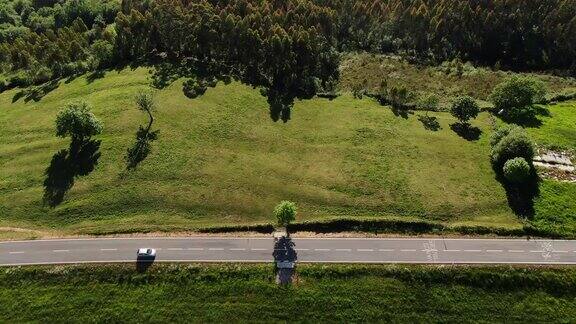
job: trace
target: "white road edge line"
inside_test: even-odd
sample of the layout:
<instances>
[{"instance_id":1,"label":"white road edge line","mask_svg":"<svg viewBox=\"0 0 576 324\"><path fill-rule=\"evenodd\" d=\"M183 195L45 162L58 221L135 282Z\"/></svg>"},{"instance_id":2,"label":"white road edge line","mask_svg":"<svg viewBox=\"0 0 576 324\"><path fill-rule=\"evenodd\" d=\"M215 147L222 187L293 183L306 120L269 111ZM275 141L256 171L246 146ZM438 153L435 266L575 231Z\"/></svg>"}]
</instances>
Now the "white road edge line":
<instances>
[{"instance_id":1,"label":"white road edge line","mask_svg":"<svg viewBox=\"0 0 576 324\"><path fill-rule=\"evenodd\" d=\"M535 261L519 262L514 262L482 261L440 261L433 264L516 264L539 265L576 265L576 262L539 262ZM134 263L136 260L108 260L104 261L75 261L53 262L18 263L4 264L0 264L0 267L25 266L38 265L80 264L89 264L124 263ZM268 263L273 260L223 260L209 259L195 260L157 260L154 262L165 263ZM431 264L431 262L417 261L368 261L364 262L352 261L302 261L298 263L306 263L349 264L359 264L363 263L370 264Z\"/></svg>"}]
</instances>

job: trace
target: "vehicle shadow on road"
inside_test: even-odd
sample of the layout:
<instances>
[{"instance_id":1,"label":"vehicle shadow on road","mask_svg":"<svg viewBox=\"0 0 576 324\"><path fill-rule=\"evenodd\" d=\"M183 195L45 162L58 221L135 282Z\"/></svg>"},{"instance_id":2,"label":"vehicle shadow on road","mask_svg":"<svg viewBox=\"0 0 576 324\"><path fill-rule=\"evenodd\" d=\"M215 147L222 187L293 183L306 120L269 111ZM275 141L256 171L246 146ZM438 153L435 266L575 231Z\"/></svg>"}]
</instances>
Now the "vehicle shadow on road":
<instances>
[{"instance_id":1,"label":"vehicle shadow on road","mask_svg":"<svg viewBox=\"0 0 576 324\"><path fill-rule=\"evenodd\" d=\"M297 260L297 253L295 249L295 243L288 237L281 237L275 241L273 256L276 267L276 279L278 283L283 285L292 283L295 273L295 264Z\"/></svg>"},{"instance_id":2,"label":"vehicle shadow on road","mask_svg":"<svg viewBox=\"0 0 576 324\"><path fill-rule=\"evenodd\" d=\"M145 258L141 257L137 257L136 264L136 268L137 272L142 273L146 272L149 267L151 267L155 260L155 256L153 257L149 257Z\"/></svg>"}]
</instances>

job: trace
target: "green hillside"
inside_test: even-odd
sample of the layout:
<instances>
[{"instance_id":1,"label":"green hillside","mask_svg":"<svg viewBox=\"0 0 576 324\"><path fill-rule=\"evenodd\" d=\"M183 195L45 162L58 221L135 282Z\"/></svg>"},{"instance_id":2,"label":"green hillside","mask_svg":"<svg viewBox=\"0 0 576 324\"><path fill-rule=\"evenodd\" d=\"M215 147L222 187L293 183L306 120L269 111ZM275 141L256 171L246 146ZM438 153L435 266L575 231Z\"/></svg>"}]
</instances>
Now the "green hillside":
<instances>
[{"instance_id":1,"label":"green hillside","mask_svg":"<svg viewBox=\"0 0 576 324\"><path fill-rule=\"evenodd\" d=\"M280 200L287 199L297 202L300 208L297 221L316 220L344 217L435 221L450 225L478 225L511 229L521 227L523 222L509 209L504 189L495 179L489 160L490 116L484 112L472 123L483 131L478 141L467 141L453 132L449 125L455 121L448 113L429 113L438 117L441 127L438 131L427 130L414 114L403 118L367 98L360 100L344 95L334 100L316 99L296 103L291 120L287 124L271 122L267 103L257 90L237 83L219 85L197 99L191 100L185 97L178 82L156 94L158 106L154 128L160 130L159 140L153 143L151 155L134 170L126 172L123 158L139 125L146 122L146 115L135 108L134 95L149 85L148 72L144 69L108 72L103 78L93 79L82 77L61 85L38 101L17 97L18 89L0 93L0 227L14 227L66 234L80 234L167 230L192 230L205 227L272 222L271 211ZM55 137L55 115L67 102L83 98L93 106L93 112L104 124L100 148L101 156L94 171L78 179L59 206L51 208L42 204L44 173L54 154L69 145L68 140ZM554 225L564 230L572 228L571 203L558 204L552 201L575 195L574 185L560 186L544 182L544 193L550 185L553 198L541 194L536 203L537 217L544 218L559 214L567 215L565 220Z\"/></svg>"}]
</instances>

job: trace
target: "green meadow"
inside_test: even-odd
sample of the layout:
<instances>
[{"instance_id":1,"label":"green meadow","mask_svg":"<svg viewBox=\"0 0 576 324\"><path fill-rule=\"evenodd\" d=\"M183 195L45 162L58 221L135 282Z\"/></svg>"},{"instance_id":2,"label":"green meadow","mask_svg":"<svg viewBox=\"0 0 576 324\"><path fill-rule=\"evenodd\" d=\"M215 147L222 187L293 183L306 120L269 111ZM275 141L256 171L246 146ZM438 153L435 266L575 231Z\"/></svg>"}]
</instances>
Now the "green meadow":
<instances>
[{"instance_id":1,"label":"green meadow","mask_svg":"<svg viewBox=\"0 0 576 324\"><path fill-rule=\"evenodd\" d=\"M449 126L456 120L446 112L428 113L438 119L441 128L436 131L426 129L419 119L420 112L403 117L367 98L359 100L346 93L332 101L319 98L297 102L288 123L275 123L270 119L266 101L257 90L238 83L220 84L195 100L184 97L179 81L157 92L154 129L159 130L159 139L152 144L152 153L134 170L126 171L124 156L134 138L139 125L147 123L147 116L135 108L134 95L149 86L149 71L141 69L108 72L101 78L81 77L61 85L37 101L18 96L19 88L0 93L0 229L16 228L29 230L28 236L82 234L103 234L154 231L184 231L211 227L272 223L272 208L281 200L293 200L299 207L297 222L340 218L357 219L385 219L438 222L450 226L468 225L512 229L522 228L524 222L510 210L504 189L496 180L489 161L489 137L494 122L488 113L483 113L472 123L482 131L479 140L469 141L458 136ZM45 171L55 153L68 147L69 140L55 137L55 115L69 102L81 99L91 103L93 113L104 123L104 132L98 136L101 156L93 172L77 178L61 204L52 209L42 203ZM535 206L540 224L562 232L574 230L576 185L544 182ZM574 146L575 131L559 115L575 116L572 103L552 107L553 113L534 134L535 139ZM556 135L560 128L569 136ZM14 232L19 238L24 232Z\"/></svg>"}]
</instances>

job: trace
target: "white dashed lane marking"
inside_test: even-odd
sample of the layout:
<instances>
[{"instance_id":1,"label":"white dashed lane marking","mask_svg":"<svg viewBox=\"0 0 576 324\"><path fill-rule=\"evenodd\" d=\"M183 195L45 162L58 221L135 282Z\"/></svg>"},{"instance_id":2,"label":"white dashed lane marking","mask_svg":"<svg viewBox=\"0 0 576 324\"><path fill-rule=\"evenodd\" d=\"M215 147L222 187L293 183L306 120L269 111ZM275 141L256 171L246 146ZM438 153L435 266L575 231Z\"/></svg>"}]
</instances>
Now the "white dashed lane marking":
<instances>
[{"instance_id":1,"label":"white dashed lane marking","mask_svg":"<svg viewBox=\"0 0 576 324\"><path fill-rule=\"evenodd\" d=\"M187 248L187 250L192 251L202 251L205 249L203 248Z\"/></svg>"},{"instance_id":2,"label":"white dashed lane marking","mask_svg":"<svg viewBox=\"0 0 576 324\"><path fill-rule=\"evenodd\" d=\"M353 250L349 249L335 249L335 251L340 252L350 252Z\"/></svg>"},{"instance_id":3,"label":"white dashed lane marking","mask_svg":"<svg viewBox=\"0 0 576 324\"><path fill-rule=\"evenodd\" d=\"M114 248L111 248L107 249L99 249L102 251L116 251L118 250Z\"/></svg>"},{"instance_id":4,"label":"white dashed lane marking","mask_svg":"<svg viewBox=\"0 0 576 324\"><path fill-rule=\"evenodd\" d=\"M415 252L418 250L414 249L402 249L399 251L404 252Z\"/></svg>"},{"instance_id":5,"label":"white dashed lane marking","mask_svg":"<svg viewBox=\"0 0 576 324\"><path fill-rule=\"evenodd\" d=\"M392 249L380 249L377 251L382 252L392 252L396 250Z\"/></svg>"},{"instance_id":6,"label":"white dashed lane marking","mask_svg":"<svg viewBox=\"0 0 576 324\"><path fill-rule=\"evenodd\" d=\"M20 251L11 251L13 252L9 252L9 254L23 254L26 252Z\"/></svg>"},{"instance_id":7,"label":"white dashed lane marking","mask_svg":"<svg viewBox=\"0 0 576 324\"><path fill-rule=\"evenodd\" d=\"M172 251L180 251L184 249L182 248L167 248L167 250Z\"/></svg>"},{"instance_id":8,"label":"white dashed lane marking","mask_svg":"<svg viewBox=\"0 0 576 324\"><path fill-rule=\"evenodd\" d=\"M523 253L526 251L524 250L508 250L509 253Z\"/></svg>"},{"instance_id":9,"label":"white dashed lane marking","mask_svg":"<svg viewBox=\"0 0 576 324\"><path fill-rule=\"evenodd\" d=\"M358 252L372 252L375 250L371 249L357 249Z\"/></svg>"},{"instance_id":10,"label":"white dashed lane marking","mask_svg":"<svg viewBox=\"0 0 576 324\"><path fill-rule=\"evenodd\" d=\"M481 250L464 250L464 252L481 252Z\"/></svg>"},{"instance_id":11,"label":"white dashed lane marking","mask_svg":"<svg viewBox=\"0 0 576 324\"><path fill-rule=\"evenodd\" d=\"M269 249L263 248L252 248L251 251L265 251Z\"/></svg>"},{"instance_id":12,"label":"white dashed lane marking","mask_svg":"<svg viewBox=\"0 0 576 324\"><path fill-rule=\"evenodd\" d=\"M58 253L65 252L69 252L69 250L53 250L53 252Z\"/></svg>"},{"instance_id":13,"label":"white dashed lane marking","mask_svg":"<svg viewBox=\"0 0 576 324\"><path fill-rule=\"evenodd\" d=\"M495 253L499 253L504 251L502 250L486 250L486 252Z\"/></svg>"},{"instance_id":14,"label":"white dashed lane marking","mask_svg":"<svg viewBox=\"0 0 576 324\"><path fill-rule=\"evenodd\" d=\"M322 251L323 252L330 251L330 249L314 249L314 251Z\"/></svg>"},{"instance_id":15,"label":"white dashed lane marking","mask_svg":"<svg viewBox=\"0 0 576 324\"><path fill-rule=\"evenodd\" d=\"M233 251L244 251L247 249L243 248L231 248L228 250Z\"/></svg>"},{"instance_id":16,"label":"white dashed lane marking","mask_svg":"<svg viewBox=\"0 0 576 324\"><path fill-rule=\"evenodd\" d=\"M221 248L210 248L207 250L212 251L222 251L225 249Z\"/></svg>"}]
</instances>

